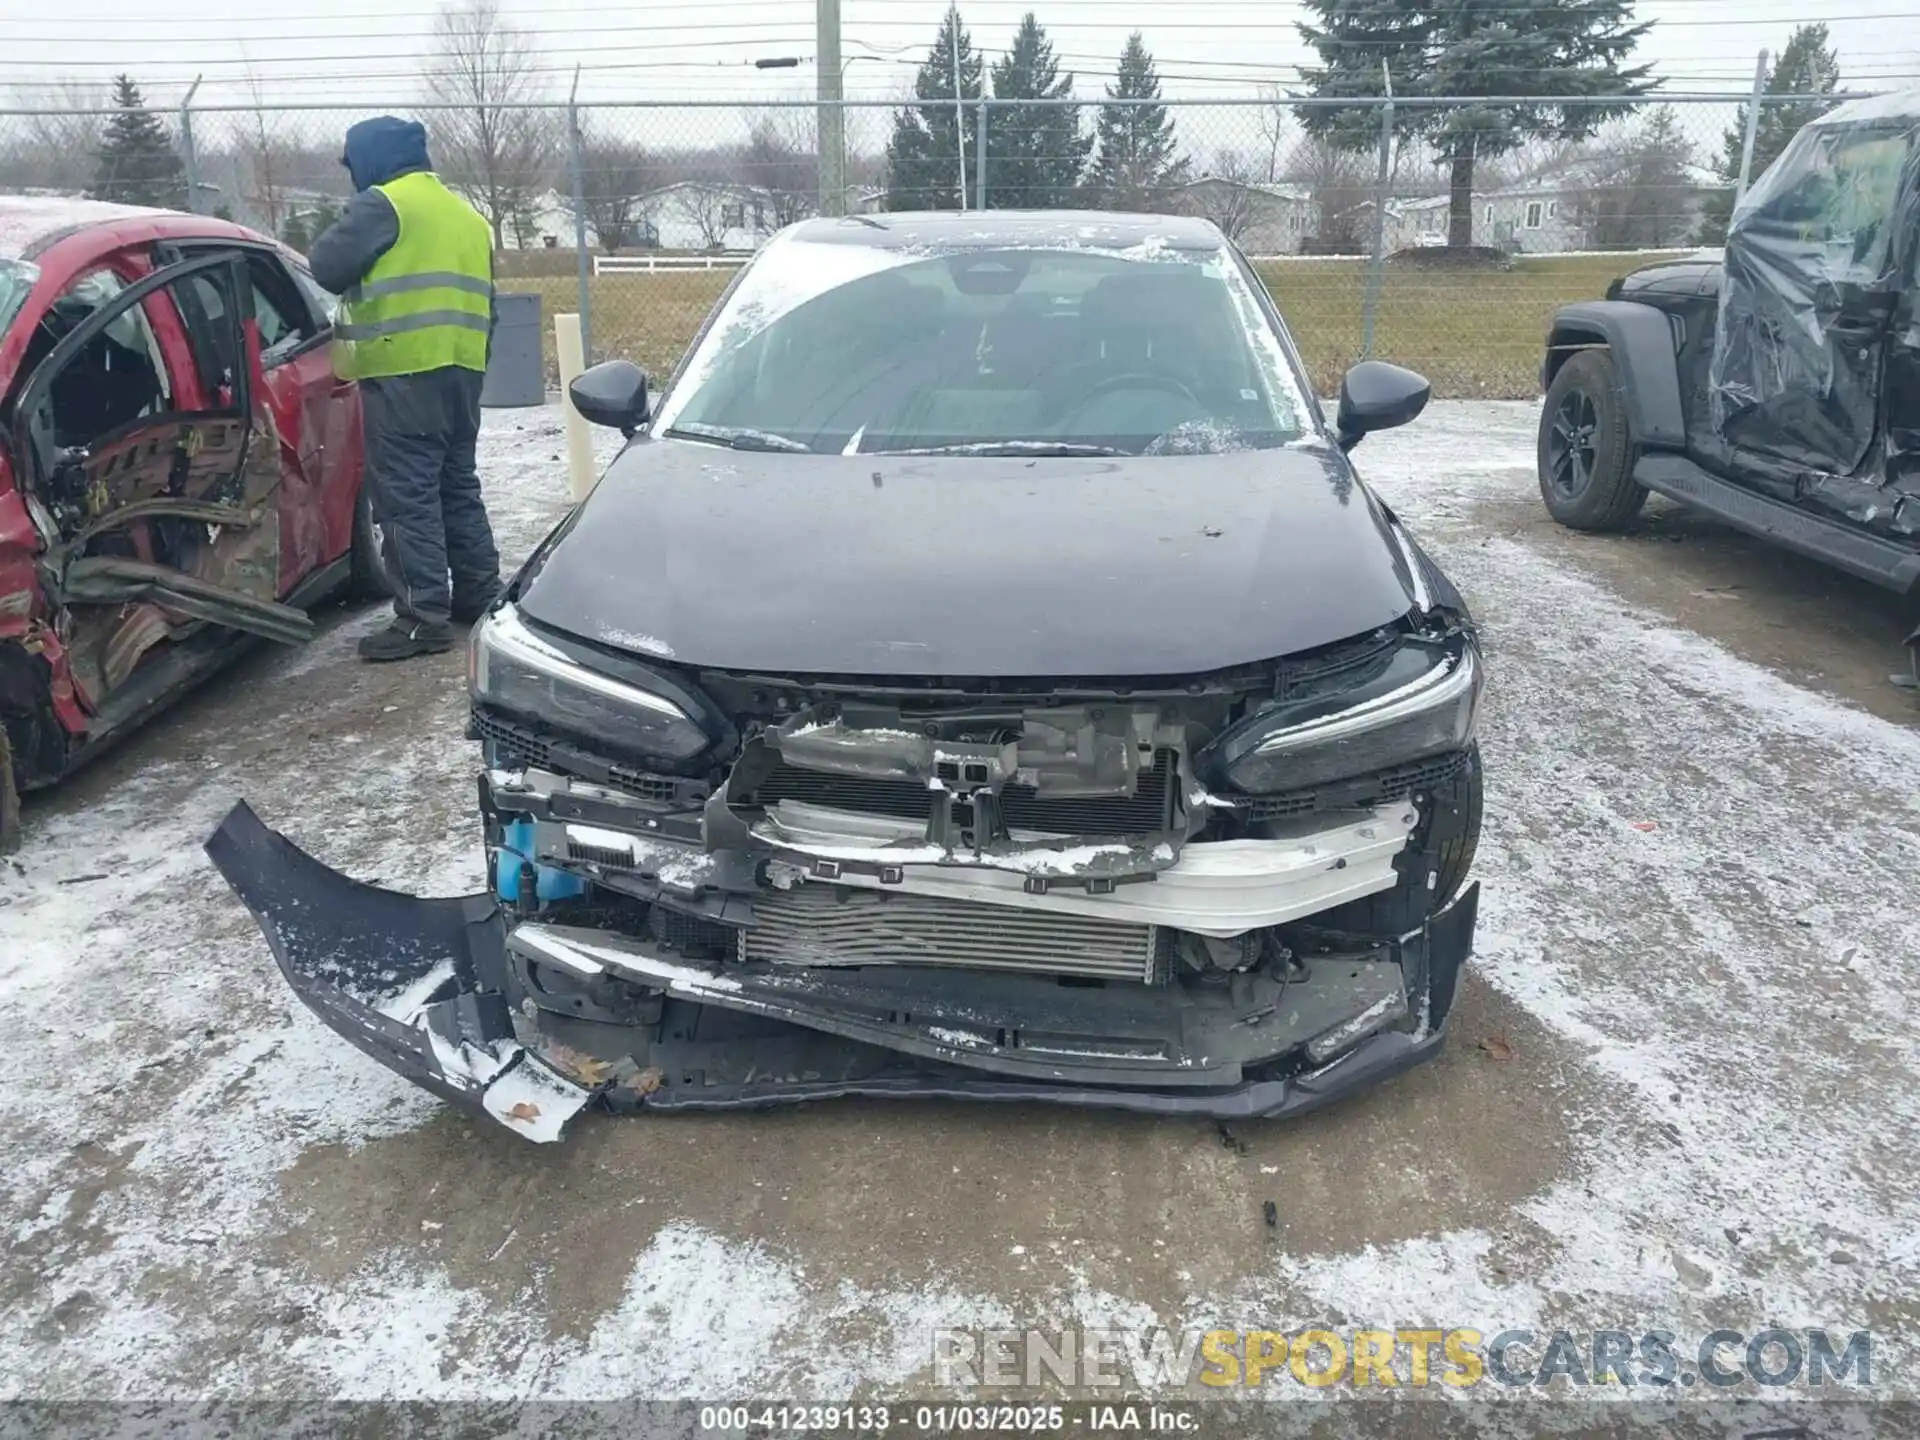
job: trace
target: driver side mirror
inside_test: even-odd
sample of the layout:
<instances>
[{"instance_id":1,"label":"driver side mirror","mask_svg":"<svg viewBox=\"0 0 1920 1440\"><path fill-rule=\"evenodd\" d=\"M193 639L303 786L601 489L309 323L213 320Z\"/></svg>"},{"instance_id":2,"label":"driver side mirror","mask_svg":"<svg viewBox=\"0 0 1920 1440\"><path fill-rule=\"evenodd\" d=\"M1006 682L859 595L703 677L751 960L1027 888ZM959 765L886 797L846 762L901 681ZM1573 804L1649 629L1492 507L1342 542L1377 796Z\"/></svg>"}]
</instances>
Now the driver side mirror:
<instances>
[{"instance_id":1,"label":"driver side mirror","mask_svg":"<svg viewBox=\"0 0 1920 1440\"><path fill-rule=\"evenodd\" d=\"M601 363L581 373L569 385L569 397L576 411L591 424L618 429L630 439L649 419L648 379L644 371L630 360L614 360Z\"/></svg>"},{"instance_id":2,"label":"driver side mirror","mask_svg":"<svg viewBox=\"0 0 1920 1440\"><path fill-rule=\"evenodd\" d=\"M1404 425L1419 417L1431 397L1431 387L1426 378L1410 370L1380 361L1364 361L1350 368L1343 377L1336 416L1337 437L1342 451L1350 451L1367 433Z\"/></svg>"}]
</instances>

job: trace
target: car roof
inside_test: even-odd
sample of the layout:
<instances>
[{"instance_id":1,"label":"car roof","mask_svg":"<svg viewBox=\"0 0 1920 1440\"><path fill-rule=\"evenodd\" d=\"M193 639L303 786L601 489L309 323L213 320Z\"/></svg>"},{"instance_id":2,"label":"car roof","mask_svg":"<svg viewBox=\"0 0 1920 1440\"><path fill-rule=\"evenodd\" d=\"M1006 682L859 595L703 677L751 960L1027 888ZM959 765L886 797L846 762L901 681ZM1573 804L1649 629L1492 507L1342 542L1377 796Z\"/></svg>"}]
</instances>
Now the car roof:
<instances>
[{"instance_id":1,"label":"car roof","mask_svg":"<svg viewBox=\"0 0 1920 1440\"><path fill-rule=\"evenodd\" d=\"M1150 244L1176 249L1214 250L1226 242L1214 223L1197 217L1099 211L1020 211L994 210L968 212L889 212L840 218L819 218L803 221L785 232L786 239L888 250L972 248L1051 248L1131 249Z\"/></svg>"},{"instance_id":2,"label":"car roof","mask_svg":"<svg viewBox=\"0 0 1920 1440\"><path fill-rule=\"evenodd\" d=\"M269 243L266 238L229 221L182 212L109 203L71 196L24 194L0 194L0 261L36 258L68 235L106 226L125 233L125 244L165 237L227 239Z\"/></svg>"},{"instance_id":3,"label":"car roof","mask_svg":"<svg viewBox=\"0 0 1920 1440\"><path fill-rule=\"evenodd\" d=\"M1920 122L1920 87L1868 96L1844 103L1809 122L1809 126L1823 128L1875 124L1891 121Z\"/></svg>"},{"instance_id":4,"label":"car roof","mask_svg":"<svg viewBox=\"0 0 1920 1440\"><path fill-rule=\"evenodd\" d=\"M77 228L115 221L159 217L167 212L71 197L15 194L0 196L0 259L20 259L58 235Z\"/></svg>"}]
</instances>

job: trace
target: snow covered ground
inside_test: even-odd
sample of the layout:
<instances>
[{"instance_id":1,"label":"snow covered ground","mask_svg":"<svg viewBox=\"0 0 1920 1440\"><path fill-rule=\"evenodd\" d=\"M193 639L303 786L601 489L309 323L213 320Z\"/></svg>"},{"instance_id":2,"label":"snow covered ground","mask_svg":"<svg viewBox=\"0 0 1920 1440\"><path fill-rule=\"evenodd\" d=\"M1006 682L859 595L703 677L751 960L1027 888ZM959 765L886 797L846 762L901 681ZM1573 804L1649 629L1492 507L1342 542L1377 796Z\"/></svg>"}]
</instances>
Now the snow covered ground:
<instances>
[{"instance_id":1,"label":"snow covered ground","mask_svg":"<svg viewBox=\"0 0 1920 1440\"><path fill-rule=\"evenodd\" d=\"M1876 1381L1902 1383L1920 1305L1920 1015L1920 727L1876 696L1858 702L1745 659L1794 642L1765 618L1781 556L1752 561L1748 595L1666 607L1643 598L1697 560L1689 541L1573 541L1531 523L1533 407L1461 402L1362 448L1363 469L1464 590L1484 626L1492 679L1483 735L1488 791L1479 949L1443 1060L1332 1112L1288 1125L1236 1127L1231 1147L1207 1124L1017 1110L847 1104L765 1115L584 1122L564 1147L540 1149L452 1114L336 1039L290 999L252 925L203 858L199 843L237 797L332 863L399 888L454 894L481 881L459 663L362 668L350 647L380 616L344 615L314 645L248 662L30 814L26 853L0 870L0 1036L12 1081L1 1089L0 1396L484 1397L882 1393L924 1386L935 1327L996 1325L1405 1326L1874 1329ZM490 416L482 464L505 549L523 554L564 506L563 441L553 409Z\"/></svg>"}]
</instances>

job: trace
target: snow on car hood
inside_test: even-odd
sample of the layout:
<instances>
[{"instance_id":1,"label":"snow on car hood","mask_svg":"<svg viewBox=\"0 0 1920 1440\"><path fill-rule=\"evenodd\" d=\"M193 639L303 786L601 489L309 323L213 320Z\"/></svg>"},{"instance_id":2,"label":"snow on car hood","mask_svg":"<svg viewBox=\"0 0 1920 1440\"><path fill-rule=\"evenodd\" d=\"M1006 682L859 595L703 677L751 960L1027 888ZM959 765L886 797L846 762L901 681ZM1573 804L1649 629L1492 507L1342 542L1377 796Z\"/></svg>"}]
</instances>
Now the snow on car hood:
<instances>
[{"instance_id":1,"label":"snow on car hood","mask_svg":"<svg viewBox=\"0 0 1920 1440\"><path fill-rule=\"evenodd\" d=\"M1296 652L1363 633L1404 615L1413 602L1412 579L1375 502L1331 446L1316 444L1215 455L1101 459L776 455L664 439L633 444L522 579L521 608L536 622L620 649L645 636L644 654L692 665L796 673L1093 676L1193 674Z\"/></svg>"}]
</instances>

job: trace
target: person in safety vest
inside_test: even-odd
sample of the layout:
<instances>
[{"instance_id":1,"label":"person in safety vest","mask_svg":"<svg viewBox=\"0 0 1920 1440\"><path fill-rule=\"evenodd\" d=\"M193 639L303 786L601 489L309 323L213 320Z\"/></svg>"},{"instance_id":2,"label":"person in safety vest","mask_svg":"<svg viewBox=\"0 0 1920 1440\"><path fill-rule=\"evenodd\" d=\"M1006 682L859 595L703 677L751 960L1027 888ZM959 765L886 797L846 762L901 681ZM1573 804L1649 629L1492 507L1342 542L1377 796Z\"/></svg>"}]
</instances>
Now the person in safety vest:
<instances>
[{"instance_id":1,"label":"person in safety vest","mask_svg":"<svg viewBox=\"0 0 1920 1440\"><path fill-rule=\"evenodd\" d=\"M365 425L368 491L396 614L390 627L364 638L357 647L364 661L392 661L451 649L453 622L472 623L490 608L500 589L499 558L475 466L481 395L493 324L493 243L488 222L433 174L423 125L385 115L356 123L347 132L342 160L356 191L341 218L314 242L308 259L316 282L342 298L334 329L334 364L339 377L359 382Z\"/></svg>"}]
</instances>

